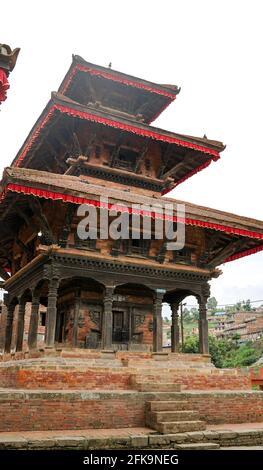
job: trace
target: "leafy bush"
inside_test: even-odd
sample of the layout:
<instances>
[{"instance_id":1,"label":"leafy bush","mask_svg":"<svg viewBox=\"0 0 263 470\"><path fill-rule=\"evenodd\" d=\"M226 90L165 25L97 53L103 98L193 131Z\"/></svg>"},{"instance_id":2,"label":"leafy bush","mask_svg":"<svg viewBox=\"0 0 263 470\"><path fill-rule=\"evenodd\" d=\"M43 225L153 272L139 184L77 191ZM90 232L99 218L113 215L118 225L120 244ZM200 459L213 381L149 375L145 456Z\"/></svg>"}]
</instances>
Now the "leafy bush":
<instances>
[{"instance_id":1,"label":"leafy bush","mask_svg":"<svg viewBox=\"0 0 263 470\"><path fill-rule=\"evenodd\" d=\"M241 345L238 344L238 336L228 340L222 339L218 339L212 336L209 336L209 351L212 361L216 367L221 368L243 367L251 365L258 360L262 353L262 352L258 347L257 349L253 347L252 343L248 343ZM188 353L198 353L199 349L199 339L197 335L187 336L183 349L183 352Z\"/></svg>"}]
</instances>

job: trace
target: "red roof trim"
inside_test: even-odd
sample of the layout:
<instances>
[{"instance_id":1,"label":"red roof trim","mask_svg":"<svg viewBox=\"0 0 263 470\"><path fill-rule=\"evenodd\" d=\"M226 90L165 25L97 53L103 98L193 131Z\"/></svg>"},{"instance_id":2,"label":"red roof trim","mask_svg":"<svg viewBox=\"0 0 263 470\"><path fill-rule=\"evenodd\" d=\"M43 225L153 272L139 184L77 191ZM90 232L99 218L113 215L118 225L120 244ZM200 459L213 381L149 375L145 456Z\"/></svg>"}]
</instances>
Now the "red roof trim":
<instances>
[{"instance_id":1,"label":"red roof trim","mask_svg":"<svg viewBox=\"0 0 263 470\"><path fill-rule=\"evenodd\" d=\"M40 122L31 136L26 143L14 164L14 166L20 166L26 155L33 145L41 130L51 118L56 110L69 115L99 123L112 127L120 129L124 131L129 132L146 137L149 137L155 140L171 143L202 152L211 156L213 161L217 161L220 157L219 152L200 145L189 142L173 137L161 134L150 129L142 129L131 124L127 125L115 120L96 115L91 113L77 110L64 105L54 104ZM188 175L191 176L192 172Z\"/></svg>"},{"instance_id":2,"label":"red roof trim","mask_svg":"<svg viewBox=\"0 0 263 470\"><path fill-rule=\"evenodd\" d=\"M204 169L210 165L212 160L208 160L201 165L191 171L179 180L173 185L173 187L166 189L162 192L162 195L164 195L170 192L176 187L192 176L196 174Z\"/></svg>"},{"instance_id":3,"label":"red roof trim","mask_svg":"<svg viewBox=\"0 0 263 470\"><path fill-rule=\"evenodd\" d=\"M15 166L19 167L22 163L28 151L30 150L38 136L39 136L40 132L51 118L54 114L55 110L54 106L52 106L49 111L43 118L37 126L35 130L25 144L20 154L16 160L15 159L14 166Z\"/></svg>"},{"instance_id":4,"label":"red roof trim","mask_svg":"<svg viewBox=\"0 0 263 470\"><path fill-rule=\"evenodd\" d=\"M139 215L155 218L160 218L163 220L169 220L178 221L185 224L207 228L228 233L256 239L263 239L263 233L246 230L215 223L203 221L191 218L179 219L175 216L170 217L165 214L159 214L153 211L136 210L131 207L123 206L120 204L102 203L99 201L82 197L64 194L58 192L45 190L17 184L9 183L2 194L0 199L4 199L7 192L9 191L21 193L54 200L63 200L61 201L77 204L85 204L92 205L96 207L102 207L109 210L113 207L122 212L135 213Z\"/></svg>"},{"instance_id":5,"label":"red roof trim","mask_svg":"<svg viewBox=\"0 0 263 470\"><path fill-rule=\"evenodd\" d=\"M236 260L249 255L254 254L263 250L263 245L260 245L260 246L253 248L247 250L233 255L227 258L224 262L225 263L235 260Z\"/></svg>"},{"instance_id":6,"label":"red roof trim","mask_svg":"<svg viewBox=\"0 0 263 470\"><path fill-rule=\"evenodd\" d=\"M94 69L90 67L78 64L76 64L73 68L62 88L60 91L63 95L66 92L73 78L78 71L90 73L91 75L95 75L112 81L118 82L125 85L130 86L148 91L152 93L158 94L164 96L168 98L172 101L176 98L176 95L167 91L156 88L152 86L141 83L134 80L127 79L123 77L115 75L111 73L100 70Z\"/></svg>"},{"instance_id":7,"label":"red roof trim","mask_svg":"<svg viewBox=\"0 0 263 470\"><path fill-rule=\"evenodd\" d=\"M220 157L219 152L209 148L173 137L162 134L150 129L142 129L134 125L130 124L125 124L121 122L111 119L100 116L87 112L76 110L64 105L59 105L57 104L53 106L60 111L80 118L89 120L103 124L112 127L121 129L121 130L152 138L152 139L176 144L180 146L189 148L211 155L213 160L217 161Z\"/></svg>"}]
</instances>

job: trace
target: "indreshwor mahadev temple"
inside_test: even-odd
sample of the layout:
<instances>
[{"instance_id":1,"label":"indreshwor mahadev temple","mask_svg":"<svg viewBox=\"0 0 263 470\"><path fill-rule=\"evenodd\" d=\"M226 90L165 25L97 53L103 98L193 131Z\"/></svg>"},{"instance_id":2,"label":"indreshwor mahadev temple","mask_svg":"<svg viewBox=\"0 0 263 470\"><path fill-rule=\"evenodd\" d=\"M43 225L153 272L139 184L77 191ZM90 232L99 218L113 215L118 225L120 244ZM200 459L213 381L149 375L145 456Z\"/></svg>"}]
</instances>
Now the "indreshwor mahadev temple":
<instances>
[{"instance_id":1,"label":"indreshwor mahadev temple","mask_svg":"<svg viewBox=\"0 0 263 470\"><path fill-rule=\"evenodd\" d=\"M263 250L263 222L169 198L168 192L218 160L225 147L220 141L169 132L150 125L176 98L180 90L176 85L160 85L87 62L78 56L73 56L73 61L57 92L53 92L49 101L10 166L4 170L1 186L0 225L2 287L5 291L2 318L2 365L0 375L2 386L28 389L43 388L47 389L126 390L177 392L180 385L184 390L203 389L250 389L249 378L238 371L220 372L211 365L208 348L208 324L206 316L206 303L210 294L209 281L222 273L217 266ZM98 213L107 213L109 222L122 212L126 212L129 237L113 239L102 235L103 227L97 226L97 237L80 238L77 229L80 219L78 209L83 203ZM199 305L199 355L179 354L179 304L189 295L195 296ZM98 426L91 411L71 425L77 427L122 427L145 423L144 410L146 396L142 395L129 414L105 414L102 398L95 401L101 412ZM173 205L172 224L175 230L178 224L176 208L178 204L185 204L185 245L179 250L170 250L168 239L154 237L157 222L160 218L152 208L163 207ZM164 351L162 345L162 303L168 303L172 309L171 352ZM149 220L147 237L142 237L142 223L137 224L136 235L130 236L133 215ZM34 361L38 358L56 361L55 372L50 367L39 371ZM41 425L62 429L55 412ZM45 327L43 342L39 342L40 305L42 310L41 325ZM30 305L28 331L25 335L25 310ZM186 429L198 430L204 426L198 422L195 427ZM169 428L155 425L162 433ZM69 362L71 369L70 373L63 369ZM35 429L34 423L28 423L29 429ZM122 404L129 406L122 395ZM255 409L255 421L260 416ZM19 429L25 429L26 424L22 423Z\"/></svg>"}]
</instances>

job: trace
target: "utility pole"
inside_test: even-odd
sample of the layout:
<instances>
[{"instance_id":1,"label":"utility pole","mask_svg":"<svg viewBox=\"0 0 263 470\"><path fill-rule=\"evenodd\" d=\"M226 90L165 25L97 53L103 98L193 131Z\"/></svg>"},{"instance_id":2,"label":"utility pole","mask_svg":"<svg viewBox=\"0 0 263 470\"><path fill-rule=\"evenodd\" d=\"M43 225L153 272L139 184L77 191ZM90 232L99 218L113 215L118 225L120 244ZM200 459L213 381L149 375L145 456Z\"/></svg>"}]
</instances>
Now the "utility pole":
<instances>
[{"instance_id":1,"label":"utility pole","mask_svg":"<svg viewBox=\"0 0 263 470\"><path fill-rule=\"evenodd\" d=\"M181 331L181 341L182 349L183 351L184 343L184 333L183 316L183 306L187 305L186 304L181 302L180 305L180 315Z\"/></svg>"}]
</instances>

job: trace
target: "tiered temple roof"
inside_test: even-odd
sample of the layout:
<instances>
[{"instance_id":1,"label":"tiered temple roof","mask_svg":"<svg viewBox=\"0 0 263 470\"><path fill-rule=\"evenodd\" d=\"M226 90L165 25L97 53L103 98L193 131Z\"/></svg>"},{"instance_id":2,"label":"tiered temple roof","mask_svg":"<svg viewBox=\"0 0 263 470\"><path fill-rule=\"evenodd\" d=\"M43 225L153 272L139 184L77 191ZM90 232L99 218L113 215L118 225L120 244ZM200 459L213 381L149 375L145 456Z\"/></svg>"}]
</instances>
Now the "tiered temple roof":
<instances>
[{"instance_id":1,"label":"tiered temple roof","mask_svg":"<svg viewBox=\"0 0 263 470\"><path fill-rule=\"evenodd\" d=\"M99 197L105 195L106 186L109 205L124 202L128 204L141 203L152 205L170 203L175 205L181 201L160 197L177 185L218 159L225 146L219 141L179 134L148 125L169 104L175 99L180 89L173 85L160 85L89 63L77 56L73 56L73 61L57 93L53 93L50 100L26 139L10 167L5 170L1 184L2 196L0 215L2 221L7 220L17 230L18 207L20 194L22 207L25 195L77 204L84 202L98 206ZM205 231L206 247L205 263L210 267L259 251L263 249L263 222L184 202L186 208L185 225L200 227ZM11 248L15 235L2 227L0 240ZM9 261L7 257L2 266L7 270Z\"/></svg>"}]
</instances>

